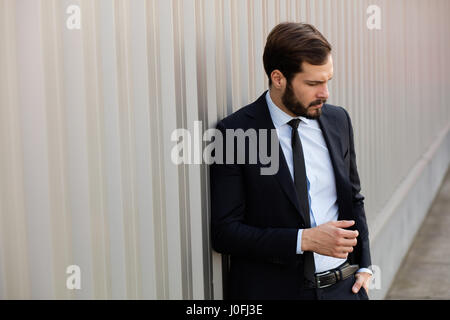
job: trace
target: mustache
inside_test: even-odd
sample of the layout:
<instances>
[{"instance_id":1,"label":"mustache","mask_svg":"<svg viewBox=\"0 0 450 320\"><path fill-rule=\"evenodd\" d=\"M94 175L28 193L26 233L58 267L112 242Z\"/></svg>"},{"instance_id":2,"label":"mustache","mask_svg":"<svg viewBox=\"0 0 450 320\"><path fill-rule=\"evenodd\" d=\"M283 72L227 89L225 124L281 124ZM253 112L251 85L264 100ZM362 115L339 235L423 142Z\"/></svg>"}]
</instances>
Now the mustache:
<instances>
[{"instance_id":1,"label":"mustache","mask_svg":"<svg viewBox=\"0 0 450 320\"><path fill-rule=\"evenodd\" d=\"M313 102L308 106L311 107L318 105L325 104L327 100L317 100Z\"/></svg>"}]
</instances>

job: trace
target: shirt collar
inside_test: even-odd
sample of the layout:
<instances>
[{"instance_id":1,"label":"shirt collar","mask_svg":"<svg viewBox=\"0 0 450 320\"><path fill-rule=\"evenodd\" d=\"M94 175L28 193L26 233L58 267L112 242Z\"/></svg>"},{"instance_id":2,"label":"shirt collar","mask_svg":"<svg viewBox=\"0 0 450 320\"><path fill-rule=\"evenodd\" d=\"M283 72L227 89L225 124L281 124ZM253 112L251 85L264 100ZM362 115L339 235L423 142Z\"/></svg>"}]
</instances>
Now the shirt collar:
<instances>
[{"instance_id":1,"label":"shirt collar","mask_svg":"<svg viewBox=\"0 0 450 320\"><path fill-rule=\"evenodd\" d=\"M307 126L308 125L310 120L304 117L293 117L289 115L278 107L272 100L270 96L270 89L266 94L266 100L272 120L274 125L276 129L286 124L293 119L297 118L304 122Z\"/></svg>"}]
</instances>

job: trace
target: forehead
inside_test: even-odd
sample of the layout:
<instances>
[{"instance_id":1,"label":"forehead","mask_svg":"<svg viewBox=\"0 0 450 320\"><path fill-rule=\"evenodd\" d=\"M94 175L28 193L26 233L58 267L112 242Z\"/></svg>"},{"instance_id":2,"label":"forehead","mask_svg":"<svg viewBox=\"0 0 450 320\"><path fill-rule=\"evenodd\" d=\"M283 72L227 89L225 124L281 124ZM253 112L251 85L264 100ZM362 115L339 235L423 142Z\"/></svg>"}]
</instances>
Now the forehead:
<instances>
[{"instance_id":1,"label":"forehead","mask_svg":"<svg viewBox=\"0 0 450 320\"><path fill-rule=\"evenodd\" d=\"M306 62L302 62L302 72L298 74L299 77L303 79L312 80L327 80L333 76L333 62L332 55L330 54L326 63L327 64L321 65L313 65Z\"/></svg>"}]
</instances>

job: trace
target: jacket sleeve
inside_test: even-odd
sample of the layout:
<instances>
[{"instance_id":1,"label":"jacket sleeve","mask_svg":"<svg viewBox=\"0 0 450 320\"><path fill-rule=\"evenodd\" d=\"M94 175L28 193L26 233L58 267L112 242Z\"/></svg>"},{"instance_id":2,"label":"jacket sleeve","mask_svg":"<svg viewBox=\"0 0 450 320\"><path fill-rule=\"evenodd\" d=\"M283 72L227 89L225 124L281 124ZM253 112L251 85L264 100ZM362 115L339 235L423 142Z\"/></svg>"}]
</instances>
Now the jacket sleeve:
<instances>
[{"instance_id":1,"label":"jacket sleeve","mask_svg":"<svg viewBox=\"0 0 450 320\"><path fill-rule=\"evenodd\" d=\"M371 265L371 261L369 241L369 233L364 206L364 197L361 193L360 179L358 173L356 161L356 157L354 143L354 137L352 124L348 112L343 108L347 117L349 126L349 142L350 164L350 176L349 176L351 184L352 200L352 210L355 217L356 227L359 233L357 240L358 242L358 249L355 253L356 262L359 264L360 268L367 268Z\"/></svg>"},{"instance_id":2,"label":"jacket sleeve","mask_svg":"<svg viewBox=\"0 0 450 320\"><path fill-rule=\"evenodd\" d=\"M225 164L227 142L225 132L226 128L223 122L218 122L217 129L222 133L223 141L223 163L213 163L210 168L211 212L211 238L213 248L220 253L257 259L261 259L277 263L286 263L296 258L296 249L298 229L280 228L265 228L253 226L246 223L246 189L258 181L245 181L244 171L245 165L233 163Z\"/></svg>"}]
</instances>

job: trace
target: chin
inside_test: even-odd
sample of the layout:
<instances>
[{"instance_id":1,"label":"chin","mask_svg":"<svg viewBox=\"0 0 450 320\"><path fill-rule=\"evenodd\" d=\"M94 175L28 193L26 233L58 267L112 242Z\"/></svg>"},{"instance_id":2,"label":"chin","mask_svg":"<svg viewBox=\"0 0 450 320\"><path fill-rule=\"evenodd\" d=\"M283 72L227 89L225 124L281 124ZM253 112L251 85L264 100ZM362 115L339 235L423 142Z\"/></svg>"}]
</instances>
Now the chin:
<instances>
[{"instance_id":1,"label":"chin","mask_svg":"<svg viewBox=\"0 0 450 320\"><path fill-rule=\"evenodd\" d=\"M304 116L308 119L315 120L319 119L322 113L322 109L320 108L321 109L314 110L314 111L310 113L308 112L306 116Z\"/></svg>"}]
</instances>

